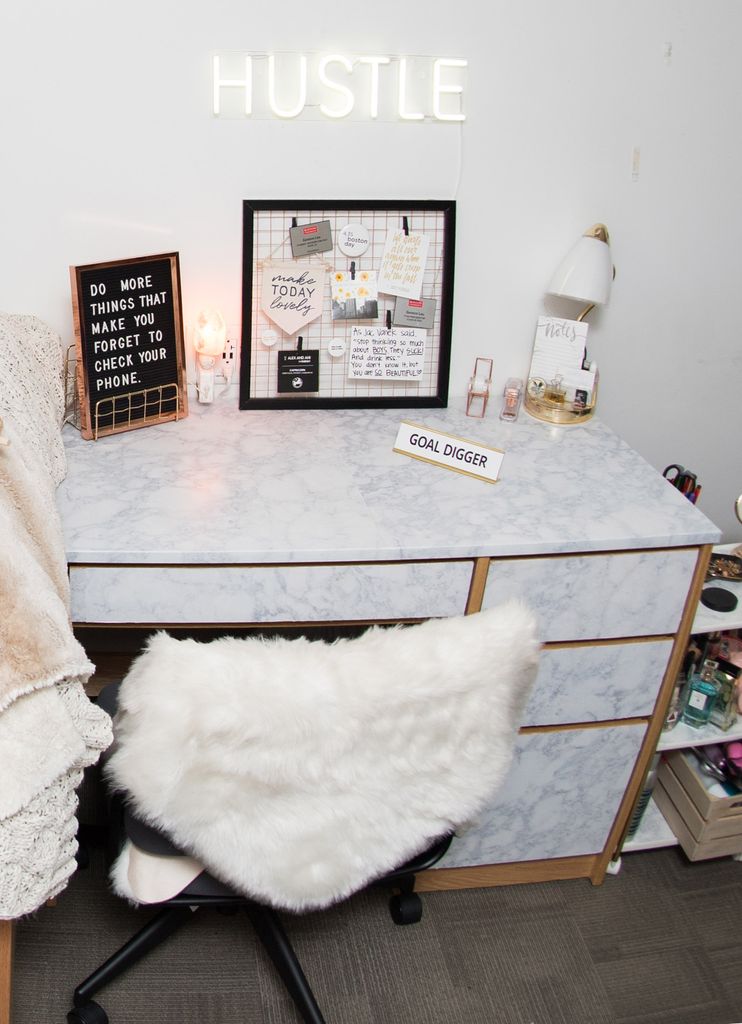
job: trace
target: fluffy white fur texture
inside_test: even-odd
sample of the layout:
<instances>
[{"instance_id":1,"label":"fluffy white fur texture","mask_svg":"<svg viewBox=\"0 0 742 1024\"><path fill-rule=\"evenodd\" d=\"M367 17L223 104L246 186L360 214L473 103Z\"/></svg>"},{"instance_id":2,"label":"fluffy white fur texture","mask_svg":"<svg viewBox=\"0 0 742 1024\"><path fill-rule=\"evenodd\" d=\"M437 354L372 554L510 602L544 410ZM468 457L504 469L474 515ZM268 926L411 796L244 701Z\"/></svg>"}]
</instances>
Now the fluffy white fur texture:
<instances>
[{"instance_id":1,"label":"fluffy white fur texture","mask_svg":"<svg viewBox=\"0 0 742 1024\"><path fill-rule=\"evenodd\" d=\"M506 775L522 713L536 674L538 647L533 616L521 603L511 602L489 611L393 629L372 628L359 638L334 643L226 638L206 644L156 634L123 681L115 727L117 744L106 769L115 786L129 793L133 808L221 879L247 895L292 911L320 907L342 899L426 847L430 841L474 816Z\"/></svg>"}]
</instances>

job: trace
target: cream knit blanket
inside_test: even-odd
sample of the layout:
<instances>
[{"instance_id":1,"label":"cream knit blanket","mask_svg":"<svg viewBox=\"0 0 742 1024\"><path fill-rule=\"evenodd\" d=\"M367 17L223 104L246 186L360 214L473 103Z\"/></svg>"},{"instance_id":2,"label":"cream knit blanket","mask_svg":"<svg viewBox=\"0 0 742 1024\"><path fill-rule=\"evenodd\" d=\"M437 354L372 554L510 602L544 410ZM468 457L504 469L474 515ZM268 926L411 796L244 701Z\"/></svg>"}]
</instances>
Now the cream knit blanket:
<instances>
[{"instance_id":1,"label":"cream knit blanket","mask_svg":"<svg viewBox=\"0 0 742 1024\"><path fill-rule=\"evenodd\" d=\"M69 590L61 526L55 503L55 490L66 469L60 430L64 411L62 380L63 353L60 339L36 317L0 315L0 415L5 444L0 444L0 919L11 919L32 911L62 890L75 867L77 790L84 767L95 762L110 741L110 719L87 700L82 685L94 669L73 634L69 617Z\"/></svg>"}]
</instances>

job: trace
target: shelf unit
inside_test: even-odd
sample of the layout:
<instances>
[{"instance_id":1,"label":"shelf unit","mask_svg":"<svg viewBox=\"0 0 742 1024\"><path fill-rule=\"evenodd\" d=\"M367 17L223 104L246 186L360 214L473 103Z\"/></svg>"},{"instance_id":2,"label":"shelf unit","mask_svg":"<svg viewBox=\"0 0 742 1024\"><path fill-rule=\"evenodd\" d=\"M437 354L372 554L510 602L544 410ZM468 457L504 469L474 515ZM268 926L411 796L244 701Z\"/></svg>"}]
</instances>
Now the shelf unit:
<instances>
[{"instance_id":1,"label":"shelf unit","mask_svg":"<svg viewBox=\"0 0 742 1024\"><path fill-rule=\"evenodd\" d=\"M742 714L733 727L725 732L711 725L697 729L680 722L672 730L661 734L657 747L658 752L717 743L726 743L736 739L742 739ZM621 854L676 845L678 841L652 798L648 804L636 834L623 845ZM731 582L711 579L703 587L720 586L734 593L738 599L737 609L729 613L715 612L699 603L690 635L699 635L742 628L742 581ZM728 554L737 548L738 544L714 546L714 552Z\"/></svg>"}]
</instances>

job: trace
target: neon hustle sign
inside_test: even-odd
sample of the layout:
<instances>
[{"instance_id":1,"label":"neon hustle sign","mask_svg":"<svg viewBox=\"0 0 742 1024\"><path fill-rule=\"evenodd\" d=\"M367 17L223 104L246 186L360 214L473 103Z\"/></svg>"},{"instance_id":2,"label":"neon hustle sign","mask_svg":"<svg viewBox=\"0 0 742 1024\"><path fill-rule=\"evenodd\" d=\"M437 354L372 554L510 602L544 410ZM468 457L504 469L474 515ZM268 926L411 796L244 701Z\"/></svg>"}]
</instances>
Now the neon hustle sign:
<instances>
[{"instance_id":1,"label":"neon hustle sign","mask_svg":"<svg viewBox=\"0 0 742 1024\"><path fill-rule=\"evenodd\" d=\"M468 62L463 59L440 57L286 53L240 53L229 52L213 56L213 113L215 117L352 120L463 123L463 82Z\"/></svg>"}]
</instances>

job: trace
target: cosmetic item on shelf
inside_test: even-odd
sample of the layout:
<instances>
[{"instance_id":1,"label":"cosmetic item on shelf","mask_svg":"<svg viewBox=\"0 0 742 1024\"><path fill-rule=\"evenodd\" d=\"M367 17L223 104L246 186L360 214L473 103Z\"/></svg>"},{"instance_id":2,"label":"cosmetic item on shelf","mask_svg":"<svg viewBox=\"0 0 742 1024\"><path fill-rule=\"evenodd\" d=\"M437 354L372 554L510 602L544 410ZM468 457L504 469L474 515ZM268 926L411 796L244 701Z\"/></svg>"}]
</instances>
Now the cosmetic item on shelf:
<instances>
[{"instance_id":1,"label":"cosmetic item on shelf","mask_svg":"<svg viewBox=\"0 0 742 1024\"><path fill-rule=\"evenodd\" d=\"M629 839L633 837L637 831L654 789L657 777L657 772L661 755L656 753L651 763L649 771L643 788L631 818L627 832L626 838Z\"/></svg>"},{"instance_id":2,"label":"cosmetic item on shelf","mask_svg":"<svg viewBox=\"0 0 742 1024\"><path fill-rule=\"evenodd\" d=\"M683 689L686 684L687 679L685 674L681 672L677 677L663 728L665 732L672 730L678 723L681 719L683 707Z\"/></svg>"},{"instance_id":3,"label":"cosmetic item on shelf","mask_svg":"<svg viewBox=\"0 0 742 1024\"><path fill-rule=\"evenodd\" d=\"M710 723L723 731L727 731L737 721L737 693L739 677L742 671L733 663L719 659L714 674L718 687L718 691L711 708L709 719Z\"/></svg>"},{"instance_id":4,"label":"cosmetic item on shelf","mask_svg":"<svg viewBox=\"0 0 742 1024\"><path fill-rule=\"evenodd\" d=\"M707 587L701 592L700 602L706 607L719 612L730 612L736 609L738 602L737 596L724 588L716 587Z\"/></svg>"},{"instance_id":5,"label":"cosmetic item on shelf","mask_svg":"<svg viewBox=\"0 0 742 1024\"><path fill-rule=\"evenodd\" d=\"M717 695L719 686L715 678L717 663L711 659L706 659L703 663L699 672L692 675L688 681L682 716L682 720L691 727L698 728L707 724L709 720L714 701Z\"/></svg>"}]
</instances>

